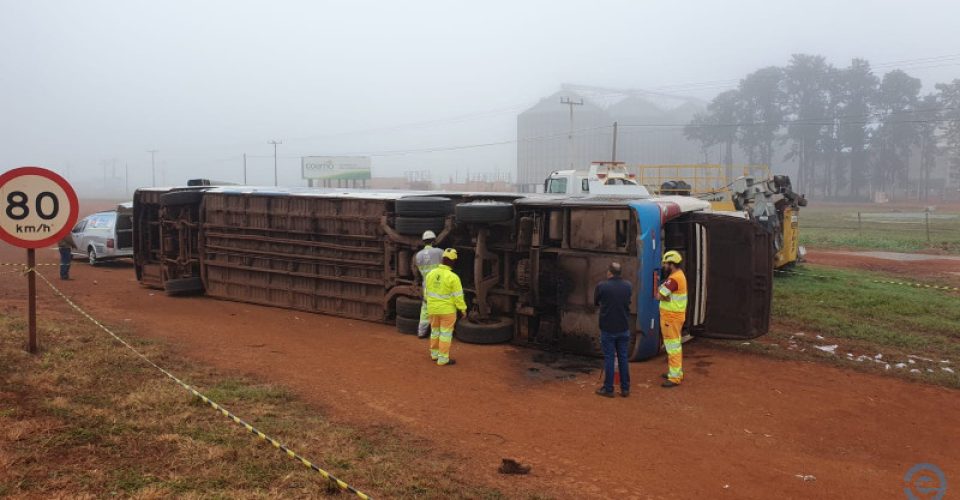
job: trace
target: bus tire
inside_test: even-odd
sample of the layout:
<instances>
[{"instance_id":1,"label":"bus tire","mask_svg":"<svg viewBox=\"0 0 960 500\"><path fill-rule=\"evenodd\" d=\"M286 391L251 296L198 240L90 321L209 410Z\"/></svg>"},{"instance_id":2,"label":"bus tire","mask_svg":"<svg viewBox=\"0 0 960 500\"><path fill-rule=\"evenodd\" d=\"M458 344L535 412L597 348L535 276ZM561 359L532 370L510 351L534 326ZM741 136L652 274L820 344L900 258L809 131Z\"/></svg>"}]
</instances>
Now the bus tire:
<instances>
[{"instance_id":1,"label":"bus tire","mask_svg":"<svg viewBox=\"0 0 960 500\"><path fill-rule=\"evenodd\" d=\"M452 201L448 198L435 196L417 196L397 199L395 203L395 213L399 216L427 217L436 216L445 216L451 214L453 211Z\"/></svg>"},{"instance_id":2,"label":"bus tire","mask_svg":"<svg viewBox=\"0 0 960 500\"><path fill-rule=\"evenodd\" d=\"M396 300L396 316L412 319L416 319L419 321L421 309L421 299L407 296L398 296Z\"/></svg>"},{"instance_id":3,"label":"bus tire","mask_svg":"<svg viewBox=\"0 0 960 500\"><path fill-rule=\"evenodd\" d=\"M500 318L494 321L483 323L476 323L465 319L461 320L456 323L454 336L461 342L474 344L494 344L510 342L513 338L514 332L514 321L509 318Z\"/></svg>"},{"instance_id":4,"label":"bus tire","mask_svg":"<svg viewBox=\"0 0 960 500\"><path fill-rule=\"evenodd\" d=\"M514 207L512 203L496 201L478 201L458 204L455 208L457 222L464 223L491 223L506 222L514 219Z\"/></svg>"},{"instance_id":5,"label":"bus tire","mask_svg":"<svg viewBox=\"0 0 960 500\"><path fill-rule=\"evenodd\" d=\"M404 334L408 334L417 335L419 327L419 318L408 318L398 315L396 318L396 327L398 332Z\"/></svg>"},{"instance_id":6,"label":"bus tire","mask_svg":"<svg viewBox=\"0 0 960 500\"><path fill-rule=\"evenodd\" d=\"M404 217L398 216L395 220L394 227L397 233L404 235L413 235L420 236L426 231L440 232L444 227L445 219L442 217Z\"/></svg>"}]
</instances>

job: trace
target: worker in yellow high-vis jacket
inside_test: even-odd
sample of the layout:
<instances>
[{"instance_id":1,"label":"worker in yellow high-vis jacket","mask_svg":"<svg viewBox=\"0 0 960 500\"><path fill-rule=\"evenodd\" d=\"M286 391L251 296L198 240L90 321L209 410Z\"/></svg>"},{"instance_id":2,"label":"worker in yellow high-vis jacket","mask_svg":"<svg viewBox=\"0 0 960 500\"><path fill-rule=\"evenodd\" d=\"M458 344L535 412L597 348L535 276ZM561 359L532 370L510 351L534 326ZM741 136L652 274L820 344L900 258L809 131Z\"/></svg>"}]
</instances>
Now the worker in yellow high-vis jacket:
<instances>
[{"instance_id":1,"label":"worker in yellow high-vis jacket","mask_svg":"<svg viewBox=\"0 0 960 500\"><path fill-rule=\"evenodd\" d=\"M455 360L450 358L450 351L455 323L458 318L465 317L467 308L464 300L463 291L460 279L452 270L458 257L456 249L449 248L443 251L441 263L438 267L428 273L424 281L424 293L426 298L431 330L430 337L430 356L440 366L455 364Z\"/></svg>"},{"instance_id":2,"label":"worker in yellow high-vis jacket","mask_svg":"<svg viewBox=\"0 0 960 500\"><path fill-rule=\"evenodd\" d=\"M677 251L672 250L665 253L662 258L662 265L663 273L669 277L660 286L658 290L658 298L660 302L660 329L664 345L668 358L668 372L663 375L666 380L661 387L670 388L679 386L683 379L682 362L682 346L681 333L685 318L688 291L686 278L681 268L682 257Z\"/></svg>"}]
</instances>

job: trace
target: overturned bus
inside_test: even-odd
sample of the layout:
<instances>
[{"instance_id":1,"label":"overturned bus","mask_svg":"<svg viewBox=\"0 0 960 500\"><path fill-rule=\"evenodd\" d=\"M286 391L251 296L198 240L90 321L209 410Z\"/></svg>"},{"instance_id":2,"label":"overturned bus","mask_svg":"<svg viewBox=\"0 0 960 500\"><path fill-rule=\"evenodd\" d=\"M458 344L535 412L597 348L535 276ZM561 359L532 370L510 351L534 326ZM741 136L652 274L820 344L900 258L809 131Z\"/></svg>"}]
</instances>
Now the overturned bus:
<instances>
[{"instance_id":1,"label":"overturned bus","mask_svg":"<svg viewBox=\"0 0 960 500\"><path fill-rule=\"evenodd\" d=\"M736 339L754 338L768 331L772 291L771 235L756 223L738 216L709 212L707 203L686 196L638 199L461 193L353 192L232 186L137 190L134 203L135 269L140 284L174 293L203 293L212 297L380 322L395 322L402 332L414 333L422 286L412 261L424 230L436 231L439 246L457 248L460 257L454 270L461 276L469 310L468 318L457 324L455 336L464 342L487 343L505 342L589 355L601 354L593 292L611 261L621 262L624 277L634 284L632 360L643 360L657 355L661 347L656 295L663 251L681 251L690 289L685 333L695 336Z\"/></svg>"}]
</instances>

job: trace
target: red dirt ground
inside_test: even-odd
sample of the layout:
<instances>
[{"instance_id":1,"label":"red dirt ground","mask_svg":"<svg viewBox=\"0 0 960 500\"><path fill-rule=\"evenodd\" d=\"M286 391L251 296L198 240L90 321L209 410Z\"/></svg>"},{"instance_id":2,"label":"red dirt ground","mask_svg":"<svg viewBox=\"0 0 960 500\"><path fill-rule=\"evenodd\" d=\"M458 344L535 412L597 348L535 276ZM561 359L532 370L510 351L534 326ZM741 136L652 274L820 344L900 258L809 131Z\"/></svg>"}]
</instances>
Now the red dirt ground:
<instances>
[{"instance_id":1,"label":"red dirt ground","mask_svg":"<svg viewBox=\"0 0 960 500\"><path fill-rule=\"evenodd\" d=\"M851 251L809 250L806 259L808 263L834 267L859 269L885 273L895 275L912 282L927 282L932 279L934 283L943 284L960 285L960 259L941 259L933 258L929 260L917 261L902 261L858 255Z\"/></svg>"},{"instance_id":2,"label":"red dirt ground","mask_svg":"<svg viewBox=\"0 0 960 500\"><path fill-rule=\"evenodd\" d=\"M543 353L513 346L477 346L454 342L455 367L439 368L429 361L425 342L396 332L392 326L204 298L172 298L137 285L131 266L120 264L94 268L75 261L72 281L63 284L64 292L107 324L124 326L142 337L166 341L177 351L218 368L285 386L335 419L358 426L392 425L458 457L457 468L467 477L497 487L512 496L525 497L534 492L562 498L718 498L820 497L871 498L901 497L904 475L913 464L925 462L939 465L951 482L960 481L960 395L957 391L854 372L814 363L778 361L692 343L685 346L687 381L680 389L661 390L659 375L665 368L664 358L632 365L633 393L629 399L603 399L594 395L599 373L564 372L536 361ZM10 275L0 277L0 302L23 312L26 280ZM511 457L534 466L529 476L501 476L495 471L503 457ZM4 244L0 249L0 262L23 262L23 251ZM40 283L41 308L66 307ZM39 250L40 262L55 262L55 250ZM345 478L363 488L365 479L345 472ZM44 267L42 273L55 279L56 267ZM322 450L304 450L305 456L322 457ZM813 475L816 481L805 481L796 475Z\"/></svg>"}]
</instances>

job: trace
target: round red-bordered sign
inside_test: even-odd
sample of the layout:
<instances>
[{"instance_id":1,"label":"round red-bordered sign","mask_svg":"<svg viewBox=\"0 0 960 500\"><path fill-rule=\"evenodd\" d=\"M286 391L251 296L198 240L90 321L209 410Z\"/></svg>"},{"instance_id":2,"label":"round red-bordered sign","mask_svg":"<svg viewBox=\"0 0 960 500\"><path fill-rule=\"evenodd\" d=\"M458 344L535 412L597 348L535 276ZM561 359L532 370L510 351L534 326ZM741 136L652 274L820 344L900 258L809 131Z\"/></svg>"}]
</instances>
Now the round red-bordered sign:
<instances>
[{"instance_id":1,"label":"round red-bordered sign","mask_svg":"<svg viewBox=\"0 0 960 500\"><path fill-rule=\"evenodd\" d=\"M76 223L79 215L79 205L77 196L71 185L62 177L54 172L37 166L27 166L13 169L0 175L0 239L12 245L23 248L40 248L54 244L68 234Z\"/></svg>"}]
</instances>

